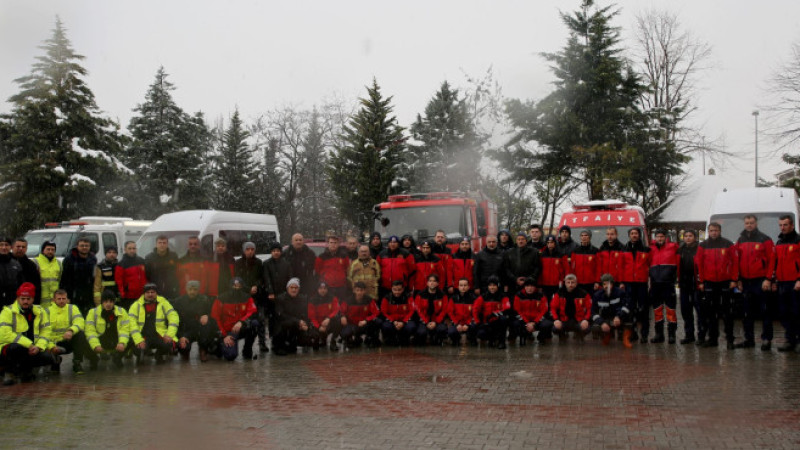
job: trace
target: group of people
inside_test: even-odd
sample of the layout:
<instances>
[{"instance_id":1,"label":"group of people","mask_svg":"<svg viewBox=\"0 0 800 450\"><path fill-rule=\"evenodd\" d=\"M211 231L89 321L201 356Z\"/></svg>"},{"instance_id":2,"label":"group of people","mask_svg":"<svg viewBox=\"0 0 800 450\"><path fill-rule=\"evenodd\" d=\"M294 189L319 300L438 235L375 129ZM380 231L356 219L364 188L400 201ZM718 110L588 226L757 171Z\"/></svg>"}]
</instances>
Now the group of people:
<instances>
[{"instance_id":1,"label":"group of people","mask_svg":"<svg viewBox=\"0 0 800 450\"><path fill-rule=\"evenodd\" d=\"M776 290L787 341L778 351L800 351L800 241L791 216L780 217L781 233L777 243L758 230L755 215L746 215L741 235L736 244L722 237L720 223L708 224L708 239L698 244L695 231L684 230L682 245L670 242L664 230L655 230L652 245L645 245L641 228L630 228L625 246L617 238L617 228L609 227L600 249L591 245L591 231L582 230L576 243L569 226L560 227L559 236L544 236L538 224L512 238L508 230L486 238L486 246L473 255L471 237L462 238L452 253L443 230L418 245L410 235L384 239L375 232L364 245L352 236L343 244L337 236L328 236L326 248L318 257L297 233L286 248L273 242L266 262L257 257L255 243L244 242L241 259L235 260L223 238L215 241L213 255L203 254L198 237L188 238L186 254L180 257L170 250L168 236L158 236L154 251L141 259L134 242L126 242L121 260L112 247L98 264L87 239L81 239L62 263L55 259L55 243L45 242L35 260L27 259L25 239L0 240L0 367L4 372L4 385L32 379L35 367L46 366L58 373L62 355L73 353L73 372L82 373L85 358L94 370L104 358L117 368L131 355L139 365L152 356L157 363L177 354L187 360L195 342L201 362L215 356L228 360L257 358L256 350L284 355L296 352L298 347L329 348L390 345L478 345L479 341L501 348L518 339L521 347L534 337L541 345L550 342L554 333L563 342L570 331L580 341L589 333L607 345L616 337L629 349L635 343L676 343L678 284L685 334L679 343L717 347L721 318L728 349L755 347L754 322L763 319L761 350L770 350L773 333L768 304ZM744 297L744 340L734 344L732 295L738 288ZM649 338L651 309L654 317L654 338Z\"/></svg>"}]
</instances>

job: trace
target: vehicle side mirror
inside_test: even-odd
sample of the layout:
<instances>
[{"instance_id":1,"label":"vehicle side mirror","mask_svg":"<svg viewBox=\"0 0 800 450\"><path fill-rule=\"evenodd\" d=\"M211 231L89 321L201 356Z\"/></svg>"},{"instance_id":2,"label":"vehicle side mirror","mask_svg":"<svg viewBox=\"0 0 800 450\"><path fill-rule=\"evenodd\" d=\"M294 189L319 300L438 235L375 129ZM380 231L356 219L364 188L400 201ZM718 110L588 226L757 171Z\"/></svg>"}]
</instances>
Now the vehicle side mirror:
<instances>
[{"instance_id":1,"label":"vehicle side mirror","mask_svg":"<svg viewBox=\"0 0 800 450\"><path fill-rule=\"evenodd\" d=\"M481 226L481 227L478 228L478 235L481 237L486 237L488 233L486 227Z\"/></svg>"},{"instance_id":2,"label":"vehicle side mirror","mask_svg":"<svg viewBox=\"0 0 800 450\"><path fill-rule=\"evenodd\" d=\"M387 227L390 223L390 221L389 219L384 217L380 219L380 222L383 227Z\"/></svg>"}]
</instances>

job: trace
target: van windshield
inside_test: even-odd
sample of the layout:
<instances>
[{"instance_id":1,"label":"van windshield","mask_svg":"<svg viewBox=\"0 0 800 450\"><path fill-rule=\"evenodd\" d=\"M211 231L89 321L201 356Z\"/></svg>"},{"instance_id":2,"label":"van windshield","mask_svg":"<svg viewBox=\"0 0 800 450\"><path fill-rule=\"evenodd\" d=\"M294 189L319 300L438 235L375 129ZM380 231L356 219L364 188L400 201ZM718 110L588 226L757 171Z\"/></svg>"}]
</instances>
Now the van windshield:
<instances>
[{"instance_id":1,"label":"van windshield","mask_svg":"<svg viewBox=\"0 0 800 450\"><path fill-rule=\"evenodd\" d=\"M437 230L444 230L448 238L456 238L466 235L472 235L467 230L465 214L463 206L426 206L424 207L417 207L386 209L381 211L382 217L389 220L389 224L384 228L378 219L374 224L374 230L380 232L384 240L393 235L400 237L408 233L419 243L423 240L434 236Z\"/></svg>"},{"instance_id":2,"label":"van windshield","mask_svg":"<svg viewBox=\"0 0 800 450\"><path fill-rule=\"evenodd\" d=\"M175 231L144 233L137 243L138 256L144 257L155 250L156 246L156 240L158 236L164 235L168 237L169 246L169 250L175 252L179 258L187 253L189 237L199 237L199 231L195 230L193 231Z\"/></svg>"},{"instance_id":3,"label":"van windshield","mask_svg":"<svg viewBox=\"0 0 800 450\"><path fill-rule=\"evenodd\" d=\"M725 214L712 215L709 222L718 222L722 227L722 236L734 242L737 241L744 227L743 213ZM770 237L773 241L777 241L780 232L778 224L779 217L787 214L792 216L795 223L797 223L795 214L791 212L771 212L767 213L756 213L758 224L758 229Z\"/></svg>"}]
</instances>

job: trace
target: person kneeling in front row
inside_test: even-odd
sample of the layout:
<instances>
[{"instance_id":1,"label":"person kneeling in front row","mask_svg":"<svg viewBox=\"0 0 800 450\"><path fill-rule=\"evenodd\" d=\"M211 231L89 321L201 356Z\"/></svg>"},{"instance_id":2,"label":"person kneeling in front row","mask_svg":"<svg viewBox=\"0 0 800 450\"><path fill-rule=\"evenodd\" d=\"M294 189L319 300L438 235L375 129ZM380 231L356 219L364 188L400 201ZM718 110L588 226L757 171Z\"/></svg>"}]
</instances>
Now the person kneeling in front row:
<instances>
[{"instance_id":1,"label":"person kneeling in front row","mask_svg":"<svg viewBox=\"0 0 800 450\"><path fill-rule=\"evenodd\" d=\"M632 317L630 313L631 303L625 291L614 285L613 276L607 273L601 277L602 289L594 293L592 304L592 332L597 335L602 334L602 341L605 346L609 344L615 331L622 334L623 345L627 348L632 348L631 338L632 332Z\"/></svg>"},{"instance_id":2,"label":"person kneeling in front row","mask_svg":"<svg viewBox=\"0 0 800 450\"><path fill-rule=\"evenodd\" d=\"M157 286L153 283L149 283L144 286L144 294L130 306L129 312L131 336L134 348L133 353L136 358L136 364L141 366L145 355L154 350L157 363L163 363L165 356L175 355L177 351L177 333L179 326L179 316L167 299L158 295Z\"/></svg>"},{"instance_id":3,"label":"person kneeling in front row","mask_svg":"<svg viewBox=\"0 0 800 450\"><path fill-rule=\"evenodd\" d=\"M117 294L112 291L106 290L101 293L101 305L94 308L88 312L86 319L86 337L91 348L96 354L110 354L112 363L118 369L123 367L122 359L130 338L130 319L124 308L116 305ZM92 358L92 362L97 360Z\"/></svg>"},{"instance_id":4,"label":"person kneeling in front row","mask_svg":"<svg viewBox=\"0 0 800 450\"><path fill-rule=\"evenodd\" d=\"M574 339L582 341L589 330L589 320L591 316L591 311L592 301L590 295L583 290L577 287L577 277L573 274L568 274L564 280L564 286L559 289L551 301L551 314L554 319L554 333L559 336L559 342L562 343L566 341L567 333L571 331L574 332Z\"/></svg>"},{"instance_id":5,"label":"person kneeling in front row","mask_svg":"<svg viewBox=\"0 0 800 450\"><path fill-rule=\"evenodd\" d=\"M219 328L221 334L224 338L218 353L228 361L234 361L238 356L238 341L244 338L244 344L242 350L242 356L244 360L250 360L258 358L253 353L253 348L260 324L256 318L258 310L253 299L244 288L244 283L241 278L237 277L232 280L232 288L220 295L215 301L211 310L211 320L215 321Z\"/></svg>"}]
</instances>

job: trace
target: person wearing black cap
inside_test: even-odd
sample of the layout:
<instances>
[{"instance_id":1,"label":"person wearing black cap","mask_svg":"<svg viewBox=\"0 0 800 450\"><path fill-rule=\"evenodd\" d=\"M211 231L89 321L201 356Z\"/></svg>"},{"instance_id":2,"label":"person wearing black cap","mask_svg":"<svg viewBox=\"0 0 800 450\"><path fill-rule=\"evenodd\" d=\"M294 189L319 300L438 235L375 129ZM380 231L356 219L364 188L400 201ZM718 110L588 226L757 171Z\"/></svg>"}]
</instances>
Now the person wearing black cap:
<instances>
[{"instance_id":1,"label":"person wearing black cap","mask_svg":"<svg viewBox=\"0 0 800 450\"><path fill-rule=\"evenodd\" d=\"M471 246L471 239L465 235L459 242L459 247L449 260L449 268L446 272L450 278L447 290L448 294L454 294L458 289L459 281L464 277L468 282L468 286L471 291L474 287L474 276L473 272L474 264L474 258Z\"/></svg>"},{"instance_id":2,"label":"person wearing black cap","mask_svg":"<svg viewBox=\"0 0 800 450\"><path fill-rule=\"evenodd\" d=\"M192 280L187 282L185 288L186 294L178 297L172 302L179 315L180 321L178 333L178 350L183 360L188 360L193 342L197 342L201 362L207 362L209 354L216 354L219 348L220 331L215 319L211 315L213 303L211 299L200 293L200 281Z\"/></svg>"},{"instance_id":3,"label":"person wearing black cap","mask_svg":"<svg viewBox=\"0 0 800 450\"><path fill-rule=\"evenodd\" d=\"M514 308L517 312L517 316L512 318L511 327L515 330L514 334L519 336L520 341L520 346L525 346L528 339L533 337L533 332L538 332L537 341L542 345L547 343L552 337L552 332L553 322L549 317L549 306L547 298L536 288L536 283L534 278L526 278L523 283L523 287L516 295L514 302Z\"/></svg>"},{"instance_id":4,"label":"person wearing black cap","mask_svg":"<svg viewBox=\"0 0 800 450\"><path fill-rule=\"evenodd\" d=\"M368 243L371 256L373 259L377 259L378 255L383 251L382 237L380 233L376 231L376 232L371 233Z\"/></svg>"},{"instance_id":5,"label":"person wearing black cap","mask_svg":"<svg viewBox=\"0 0 800 450\"><path fill-rule=\"evenodd\" d=\"M541 269L542 264L540 258L540 252L535 248L528 246L527 236L521 232L516 235L516 247L505 252L504 257L504 266L506 274L506 280L512 293L522 289L525 279L528 278L538 279Z\"/></svg>"},{"instance_id":6,"label":"person wearing black cap","mask_svg":"<svg viewBox=\"0 0 800 450\"><path fill-rule=\"evenodd\" d=\"M155 350L156 363L164 363L164 356L170 356L176 353L177 334L179 327L179 317L172 305L167 299L159 295L157 285L149 283L144 286L144 293L129 309L131 337L134 348L133 353L136 358L136 365L142 365L144 356L151 350Z\"/></svg>"},{"instance_id":7,"label":"person wearing black cap","mask_svg":"<svg viewBox=\"0 0 800 450\"><path fill-rule=\"evenodd\" d=\"M389 292L394 281L402 281L405 288L410 288L409 283L414 273L415 267L415 257L400 247L400 241L397 236L391 236L387 244L387 248L382 251L378 257L377 261L381 269L381 280L379 292L385 295Z\"/></svg>"},{"instance_id":8,"label":"person wearing black cap","mask_svg":"<svg viewBox=\"0 0 800 450\"><path fill-rule=\"evenodd\" d=\"M323 281L318 284L318 288L314 295L309 299L308 314L310 325L308 333L311 345L314 350L318 350L322 346L326 346L329 334L331 338L329 347L331 351L338 351L337 339L341 331L340 308L340 299L330 293L328 285Z\"/></svg>"},{"instance_id":9,"label":"person wearing black cap","mask_svg":"<svg viewBox=\"0 0 800 450\"><path fill-rule=\"evenodd\" d=\"M94 296L95 302L99 305L102 294L105 290L109 290L119 298L119 290L115 278L116 267L119 264L117 247L110 246L105 249L105 257L103 261L99 262L95 268L94 283Z\"/></svg>"},{"instance_id":10,"label":"person wearing black cap","mask_svg":"<svg viewBox=\"0 0 800 450\"><path fill-rule=\"evenodd\" d=\"M21 264L11 256L11 248L12 242L10 238L2 238L0 241L0 307L13 304L16 298L16 291L23 282L23 270Z\"/></svg>"},{"instance_id":11,"label":"person wearing black cap","mask_svg":"<svg viewBox=\"0 0 800 450\"><path fill-rule=\"evenodd\" d=\"M600 267L598 254L599 250L591 244L591 231L585 229L580 232L580 242L573 253L570 262L570 271L575 274L578 280L579 287L591 294L600 288Z\"/></svg>"},{"instance_id":12,"label":"person wearing black cap","mask_svg":"<svg viewBox=\"0 0 800 450\"><path fill-rule=\"evenodd\" d=\"M234 277L230 289L226 289L214 302L211 311L211 316L216 323L223 339L219 347L218 354L228 361L234 361L238 356L239 352L238 341L244 339L241 355L245 361L256 359L257 355L253 355L253 347L259 326L257 318L257 308L253 299L248 292L241 278Z\"/></svg>"},{"instance_id":13,"label":"person wearing black cap","mask_svg":"<svg viewBox=\"0 0 800 450\"><path fill-rule=\"evenodd\" d=\"M87 315L85 323L86 327L85 331L89 346L96 354L110 354L112 363L116 369L123 368L122 359L130 338L130 320L126 311L116 304L117 296L113 291L107 290L101 294L100 305L92 309Z\"/></svg>"},{"instance_id":14,"label":"person wearing black cap","mask_svg":"<svg viewBox=\"0 0 800 450\"><path fill-rule=\"evenodd\" d=\"M545 240L546 244L542 251L540 256L541 266L541 271L538 280L538 284L546 298L550 301L559 288L563 283L563 279L568 270L568 258L558 249L556 237L552 235L548 235Z\"/></svg>"},{"instance_id":15,"label":"person wearing black cap","mask_svg":"<svg viewBox=\"0 0 800 450\"><path fill-rule=\"evenodd\" d=\"M568 225L564 225L559 228L558 247L562 254L566 256L569 260L577 247L577 243L572 239L571 234L571 229Z\"/></svg>"},{"instance_id":16,"label":"person wearing black cap","mask_svg":"<svg viewBox=\"0 0 800 450\"><path fill-rule=\"evenodd\" d=\"M510 307L510 299L500 291L500 281L498 277L493 275L488 280L487 291L482 295L476 299L473 309L473 316L476 324L478 324L477 339L488 342L489 347L496 344L498 349L506 349L506 338L508 327L508 317L502 312Z\"/></svg>"}]
</instances>

